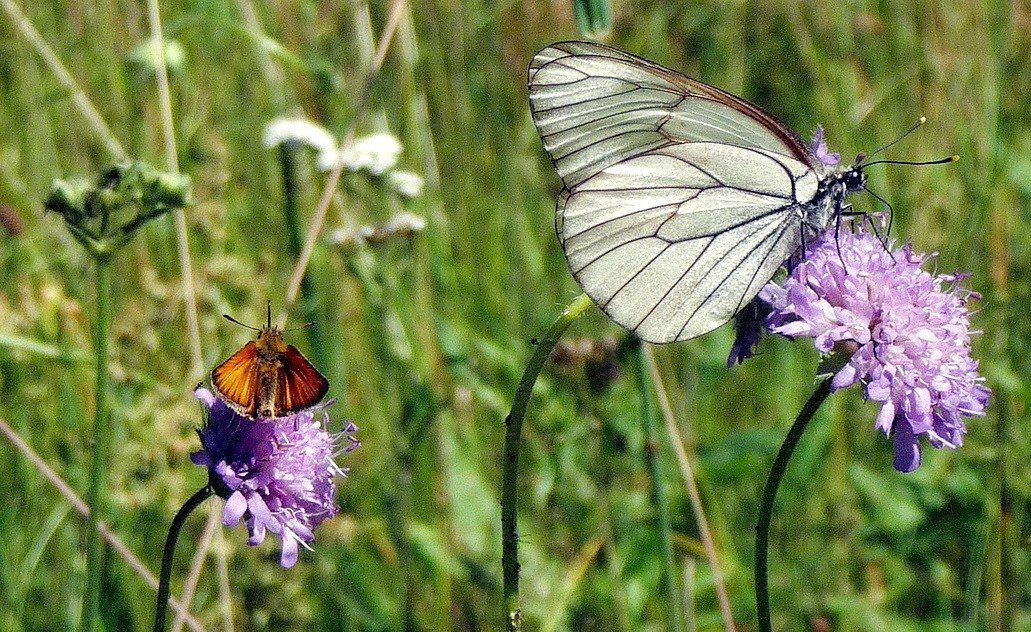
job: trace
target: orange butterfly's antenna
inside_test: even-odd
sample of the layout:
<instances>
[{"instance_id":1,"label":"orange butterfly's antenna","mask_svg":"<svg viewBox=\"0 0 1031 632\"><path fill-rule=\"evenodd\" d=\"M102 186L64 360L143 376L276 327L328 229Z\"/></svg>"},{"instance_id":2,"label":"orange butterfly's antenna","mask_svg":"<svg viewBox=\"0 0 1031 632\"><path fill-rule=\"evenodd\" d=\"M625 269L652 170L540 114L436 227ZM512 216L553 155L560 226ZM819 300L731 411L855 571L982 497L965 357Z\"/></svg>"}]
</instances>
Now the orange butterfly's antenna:
<instances>
[{"instance_id":1,"label":"orange butterfly's antenna","mask_svg":"<svg viewBox=\"0 0 1031 632\"><path fill-rule=\"evenodd\" d=\"M270 329L272 328L271 317L271 302L269 299L267 302L267 328Z\"/></svg>"},{"instance_id":2,"label":"orange butterfly's antenna","mask_svg":"<svg viewBox=\"0 0 1031 632\"><path fill-rule=\"evenodd\" d=\"M310 321L300 326L289 328L281 330L285 332L298 330L303 329L307 329L315 325L317 321Z\"/></svg>"},{"instance_id":3,"label":"orange butterfly's antenna","mask_svg":"<svg viewBox=\"0 0 1031 632\"><path fill-rule=\"evenodd\" d=\"M260 331L260 329L243 323L237 320L231 316L227 314L223 314L223 317L229 321L240 326L256 331Z\"/></svg>"}]
</instances>

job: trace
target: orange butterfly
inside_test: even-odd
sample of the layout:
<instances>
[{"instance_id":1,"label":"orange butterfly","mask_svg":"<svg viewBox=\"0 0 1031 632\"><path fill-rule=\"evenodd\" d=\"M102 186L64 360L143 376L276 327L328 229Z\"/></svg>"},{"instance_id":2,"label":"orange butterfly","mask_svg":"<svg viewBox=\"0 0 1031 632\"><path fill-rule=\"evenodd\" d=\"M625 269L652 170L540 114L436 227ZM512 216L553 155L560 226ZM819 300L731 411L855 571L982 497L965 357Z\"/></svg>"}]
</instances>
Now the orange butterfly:
<instances>
[{"instance_id":1,"label":"orange butterfly","mask_svg":"<svg viewBox=\"0 0 1031 632\"><path fill-rule=\"evenodd\" d=\"M266 418L283 417L314 406L325 396L328 390L328 381L295 347L284 342L282 331L271 325L271 308L269 304L267 326L260 329L246 325L226 315L230 321L259 332L256 340L247 342L241 349L216 367L211 374L211 383L217 395L230 407L245 416Z\"/></svg>"}]
</instances>

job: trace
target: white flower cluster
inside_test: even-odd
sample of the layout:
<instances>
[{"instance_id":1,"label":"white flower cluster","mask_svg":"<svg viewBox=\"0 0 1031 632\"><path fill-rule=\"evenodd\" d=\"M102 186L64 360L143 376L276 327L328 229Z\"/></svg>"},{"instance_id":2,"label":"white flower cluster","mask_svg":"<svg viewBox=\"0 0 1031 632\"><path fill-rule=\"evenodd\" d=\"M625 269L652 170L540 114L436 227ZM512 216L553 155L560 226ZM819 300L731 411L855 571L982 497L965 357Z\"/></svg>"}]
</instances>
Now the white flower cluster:
<instances>
[{"instance_id":1,"label":"white flower cluster","mask_svg":"<svg viewBox=\"0 0 1031 632\"><path fill-rule=\"evenodd\" d=\"M389 133L382 132L356 139L348 150L341 155L346 168L352 171L367 170L371 175L379 176L384 174L396 165L403 148L399 140Z\"/></svg>"},{"instance_id":2,"label":"white flower cluster","mask_svg":"<svg viewBox=\"0 0 1031 632\"><path fill-rule=\"evenodd\" d=\"M394 215L381 225L366 225L355 228L340 228L330 233L326 242L346 248L356 248L365 243L377 244L396 237L407 237L424 230L427 223L426 218L404 211Z\"/></svg>"},{"instance_id":3,"label":"white flower cluster","mask_svg":"<svg viewBox=\"0 0 1031 632\"><path fill-rule=\"evenodd\" d=\"M331 167L337 153L336 141L333 135L323 127L306 119L296 118L277 118L265 126L263 141L265 146L270 148L282 145L293 145L308 146L317 152L317 163L321 170L323 162L329 162Z\"/></svg>"},{"instance_id":4,"label":"white flower cluster","mask_svg":"<svg viewBox=\"0 0 1031 632\"><path fill-rule=\"evenodd\" d=\"M387 182L390 187L401 196L409 198L418 197L422 192L424 185L424 181L422 177L413 172L400 170L390 172L387 176Z\"/></svg>"},{"instance_id":5,"label":"white flower cluster","mask_svg":"<svg viewBox=\"0 0 1031 632\"><path fill-rule=\"evenodd\" d=\"M419 196L423 192L424 182L422 177L410 171L394 170L403 148L399 140L391 134L383 132L357 138L346 152L341 152L332 133L316 123L301 118L280 118L272 121L265 128L264 143L268 148L284 144L293 144L311 147L317 153L316 162L317 168L322 171L332 171L341 161L349 171L364 171L373 176L385 176L385 183L401 197L411 198Z\"/></svg>"}]
</instances>

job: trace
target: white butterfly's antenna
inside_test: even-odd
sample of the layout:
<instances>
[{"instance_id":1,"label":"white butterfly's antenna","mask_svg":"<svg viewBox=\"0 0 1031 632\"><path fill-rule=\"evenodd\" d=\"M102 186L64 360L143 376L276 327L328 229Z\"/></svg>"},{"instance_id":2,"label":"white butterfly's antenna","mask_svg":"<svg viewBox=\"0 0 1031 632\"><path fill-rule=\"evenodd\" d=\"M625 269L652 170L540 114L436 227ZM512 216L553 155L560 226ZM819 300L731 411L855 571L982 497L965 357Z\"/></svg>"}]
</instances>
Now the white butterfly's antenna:
<instances>
[{"instance_id":1,"label":"white butterfly's antenna","mask_svg":"<svg viewBox=\"0 0 1031 632\"><path fill-rule=\"evenodd\" d=\"M869 159L893 146L908 136L926 122L926 117L921 116L918 120L902 133L898 138L868 155L861 155L857 159L856 168L864 168L879 164L890 164L920 166L946 164L958 161L960 156L954 155L941 159L925 161L881 160L869 162ZM862 188L887 207L889 214L889 220L885 235L890 235L894 217L894 210L890 203L882 197L871 190L864 184Z\"/></svg>"},{"instance_id":2,"label":"white butterfly's antenna","mask_svg":"<svg viewBox=\"0 0 1031 632\"><path fill-rule=\"evenodd\" d=\"M865 168L872 165L881 164L913 165L920 166L946 164L958 161L960 159L959 155L952 155L945 158L927 161L912 161L890 160L882 160L866 163L860 166Z\"/></svg>"},{"instance_id":3,"label":"white butterfly's antenna","mask_svg":"<svg viewBox=\"0 0 1031 632\"><path fill-rule=\"evenodd\" d=\"M874 156L882 152L896 144L908 136L926 122L926 117L921 116L918 120L903 132L899 137L868 155L863 157L863 159L856 162L861 162Z\"/></svg>"},{"instance_id":4,"label":"white butterfly's antenna","mask_svg":"<svg viewBox=\"0 0 1031 632\"><path fill-rule=\"evenodd\" d=\"M862 154L857 155L856 167L866 167L878 164L888 164L911 165L921 166L943 164L954 162L959 160L959 155L954 155L941 159L925 161L878 160L880 161L867 162L869 159L893 146L908 136L926 122L926 117L922 116L895 140L885 145L868 155Z\"/></svg>"}]
</instances>

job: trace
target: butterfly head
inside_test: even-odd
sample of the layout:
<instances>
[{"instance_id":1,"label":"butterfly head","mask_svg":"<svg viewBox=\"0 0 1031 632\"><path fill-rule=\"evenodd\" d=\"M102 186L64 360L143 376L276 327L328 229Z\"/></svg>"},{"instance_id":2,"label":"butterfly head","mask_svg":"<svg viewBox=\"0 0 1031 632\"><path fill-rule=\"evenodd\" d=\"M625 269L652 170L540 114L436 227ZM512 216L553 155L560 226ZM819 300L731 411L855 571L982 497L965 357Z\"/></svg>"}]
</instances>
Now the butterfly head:
<instances>
[{"instance_id":1,"label":"butterfly head","mask_svg":"<svg viewBox=\"0 0 1031 632\"><path fill-rule=\"evenodd\" d=\"M863 165L861 164L862 154L857 157L856 163L842 171L839 177L839 181L844 189L844 194L846 194L864 189L867 177L865 173Z\"/></svg>"},{"instance_id":2,"label":"butterfly head","mask_svg":"<svg viewBox=\"0 0 1031 632\"><path fill-rule=\"evenodd\" d=\"M282 331L274 326L268 326L260 329L257 337L255 341L255 346L260 354L274 354L283 352L286 346L283 337Z\"/></svg>"},{"instance_id":3,"label":"butterfly head","mask_svg":"<svg viewBox=\"0 0 1031 632\"><path fill-rule=\"evenodd\" d=\"M840 209L846 196L852 193L865 188L867 177L864 166L861 162L864 154L860 154L855 163L831 173L825 179L820 182L820 192L817 197L821 199L831 201L835 207Z\"/></svg>"}]
</instances>

